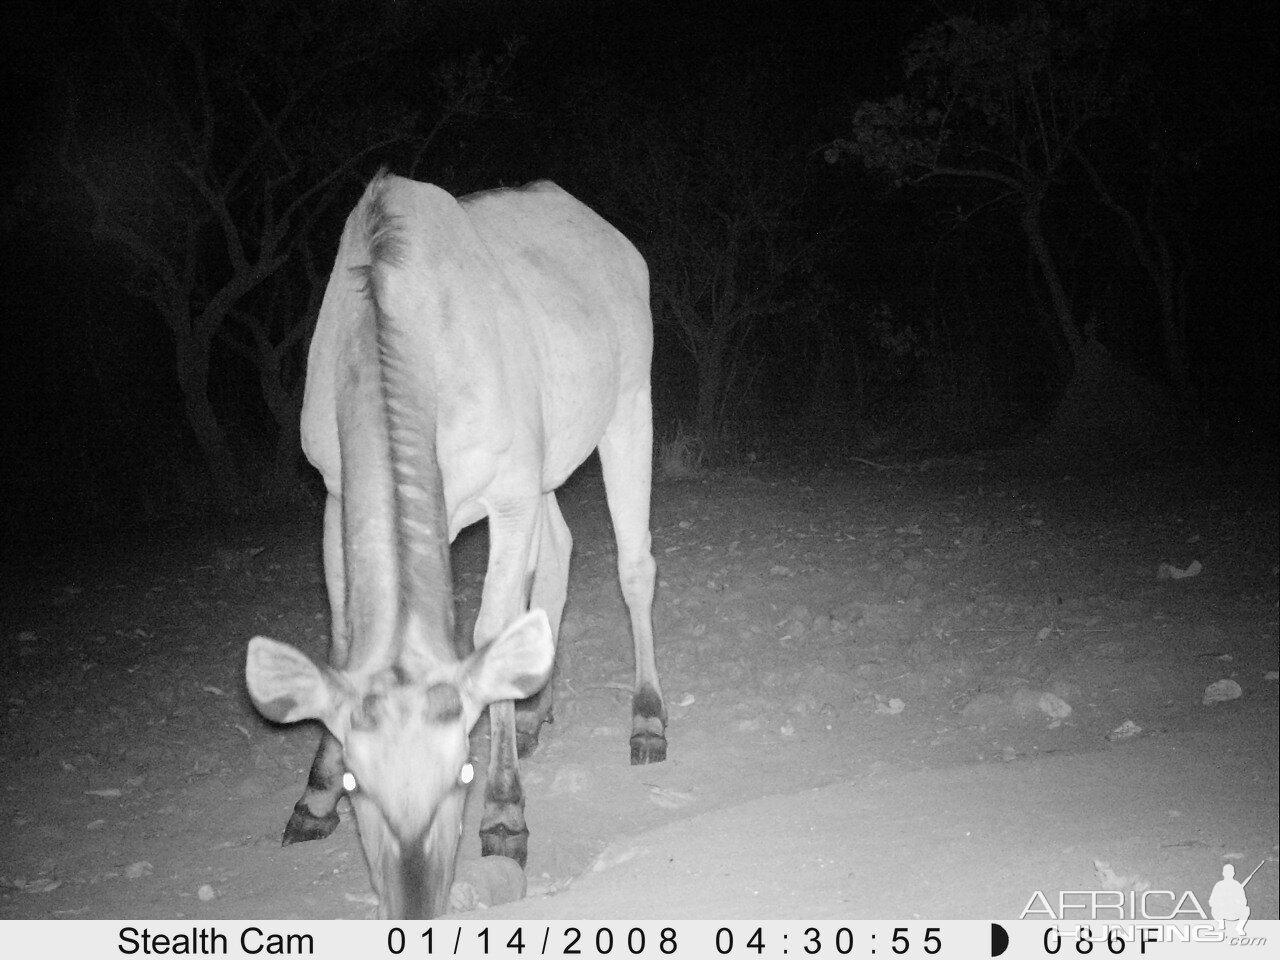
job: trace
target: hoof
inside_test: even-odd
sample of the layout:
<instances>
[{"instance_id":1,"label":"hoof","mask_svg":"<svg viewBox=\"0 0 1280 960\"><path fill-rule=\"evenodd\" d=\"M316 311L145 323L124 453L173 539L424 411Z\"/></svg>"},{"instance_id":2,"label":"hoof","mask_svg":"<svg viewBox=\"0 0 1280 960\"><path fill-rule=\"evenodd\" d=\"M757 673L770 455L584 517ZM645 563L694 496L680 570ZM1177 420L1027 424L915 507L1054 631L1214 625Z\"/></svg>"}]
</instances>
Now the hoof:
<instances>
[{"instance_id":1,"label":"hoof","mask_svg":"<svg viewBox=\"0 0 1280 960\"><path fill-rule=\"evenodd\" d=\"M665 737L666 711L661 697L653 687L645 685L637 691L632 700L632 734L630 739L631 765L638 765L661 762L666 759L667 742Z\"/></svg>"},{"instance_id":2,"label":"hoof","mask_svg":"<svg viewBox=\"0 0 1280 960\"><path fill-rule=\"evenodd\" d=\"M639 765L662 762L666 759L667 741L663 735L646 731L634 734L630 739L631 765Z\"/></svg>"},{"instance_id":3,"label":"hoof","mask_svg":"<svg viewBox=\"0 0 1280 960\"><path fill-rule=\"evenodd\" d=\"M517 728L516 735L517 758L523 759L533 754L539 745L540 725L531 730Z\"/></svg>"},{"instance_id":4,"label":"hoof","mask_svg":"<svg viewBox=\"0 0 1280 960\"><path fill-rule=\"evenodd\" d=\"M540 732L544 723L553 723L553 718L550 710L545 716L540 716L535 712L531 711L527 713L517 711L516 718L516 738L517 754L519 758L524 758L532 754L538 746L540 741Z\"/></svg>"},{"instance_id":5,"label":"hoof","mask_svg":"<svg viewBox=\"0 0 1280 960\"><path fill-rule=\"evenodd\" d=\"M336 810L322 817L315 816L300 803L295 808L286 826L282 839L282 846L324 838L330 835L338 826L340 819Z\"/></svg>"},{"instance_id":6,"label":"hoof","mask_svg":"<svg viewBox=\"0 0 1280 960\"><path fill-rule=\"evenodd\" d=\"M515 719L517 755L521 759L532 754L539 744L541 728L543 724L553 722L553 708L549 697L537 695L517 704Z\"/></svg>"},{"instance_id":7,"label":"hoof","mask_svg":"<svg viewBox=\"0 0 1280 960\"><path fill-rule=\"evenodd\" d=\"M516 862L522 869L526 866L528 845L528 829L514 832L501 823L480 832L482 857L496 856L505 857Z\"/></svg>"}]
</instances>

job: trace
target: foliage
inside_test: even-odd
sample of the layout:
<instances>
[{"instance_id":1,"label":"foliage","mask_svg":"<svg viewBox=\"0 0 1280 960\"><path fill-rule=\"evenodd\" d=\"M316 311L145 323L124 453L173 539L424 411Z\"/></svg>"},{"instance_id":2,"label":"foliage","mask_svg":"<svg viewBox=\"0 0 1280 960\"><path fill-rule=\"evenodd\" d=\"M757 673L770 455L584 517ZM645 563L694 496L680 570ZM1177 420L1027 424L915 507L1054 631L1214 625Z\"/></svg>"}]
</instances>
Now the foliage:
<instances>
[{"instance_id":1,"label":"foliage","mask_svg":"<svg viewBox=\"0 0 1280 960\"><path fill-rule=\"evenodd\" d=\"M668 436L658 436L658 472L663 479L683 479L699 475L706 455L706 443L700 438L687 431L682 423L678 423Z\"/></svg>"},{"instance_id":2,"label":"foliage","mask_svg":"<svg viewBox=\"0 0 1280 960\"><path fill-rule=\"evenodd\" d=\"M1062 270L1064 238L1076 230L1075 242L1097 248L1107 274L1126 261L1146 282L1167 377L1185 400L1192 392L1187 354L1187 282L1196 259L1186 223L1203 196L1197 180L1198 158L1215 139L1229 133L1231 111L1216 105L1225 96L1203 77L1182 77L1166 64L1198 63L1208 56L1193 38L1207 31L1198 5L1165 6L1141 0L1036 0L1014 4L1006 18L957 15L926 27L903 52L905 91L856 108L849 134L827 148L828 161L852 156L898 185L948 183L957 225L966 223L981 211L1011 210L1024 234L1035 269L1029 276L1030 301L1044 305L1035 315L1050 318L1050 336L1064 376L1079 362L1084 340ZM1090 202L1106 214L1083 229L1068 218Z\"/></svg>"},{"instance_id":3,"label":"foliage","mask_svg":"<svg viewBox=\"0 0 1280 960\"><path fill-rule=\"evenodd\" d=\"M1168 226L1177 219L1149 205L1145 221L1132 210L1133 171L1108 162L1120 141L1143 143L1142 117L1151 116L1151 99L1165 95L1135 39L1154 17L1150 3L1101 0L1016 3L1013 13L1004 19L954 16L928 26L908 46L903 55L904 91L857 107L849 134L828 147L827 160L856 157L868 168L884 172L897 186L935 181L952 184L956 223L963 223L985 209L1012 209L1038 269L1032 280L1043 283L1057 331L1052 338L1065 375L1082 352L1083 339L1045 220L1051 198L1078 198L1089 192L1119 218L1160 302L1168 372L1175 383L1185 387L1184 322L1170 293L1187 264L1174 255ZM1172 197L1170 164L1155 162L1140 167L1147 177L1146 195Z\"/></svg>"},{"instance_id":4,"label":"foliage","mask_svg":"<svg viewBox=\"0 0 1280 960\"><path fill-rule=\"evenodd\" d=\"M1008 20L983 20L957 15L925 28L906 48L903 58L903 75L910 91L860 105L855 112L851 137L837 141L832 150L858 156L868 167L887 170L904 182L944 172L982 177L1016 190L1039 176L1052 176L1062 164L1065 149L1089 122L1113 113L1128 81L1113 75L1108 57L1124 19L1136 13L1134 5L1121 2L1041 3L1020 4L1017 14Z\"/></svg>"}]
</instances>

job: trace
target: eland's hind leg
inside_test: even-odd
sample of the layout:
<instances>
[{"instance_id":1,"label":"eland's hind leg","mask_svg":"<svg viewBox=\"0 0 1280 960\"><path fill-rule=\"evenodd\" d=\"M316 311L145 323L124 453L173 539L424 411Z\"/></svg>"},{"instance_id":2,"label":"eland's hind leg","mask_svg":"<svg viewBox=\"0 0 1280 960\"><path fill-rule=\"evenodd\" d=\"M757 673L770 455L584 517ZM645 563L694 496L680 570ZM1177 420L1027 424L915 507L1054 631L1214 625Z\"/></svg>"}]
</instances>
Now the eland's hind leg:
<instances>
[{"instance_id":1,"label":"eland's hind leg","mask_svg":"<svg viewBox=\"0 0 1280 960\"><path fill-rule=\"evenodd\" d=\"M665 728L667 716L655 662L652 620L656 567L651 551L650 510L652 455L652 418L650 393L647 388L641 393L623 398L598 447L617 546L618 570L622 593L629 611L634 645L635 681L632 706L631 763L638 764L660 762L666 758Z\"/></svg>"},{"instance_id":2,"label":"eland's hind leg","mask_svg":"<svg viewBox=\"0 0 1280 960\"><path fill-rule=\"evenodd\" d=\"M539 526L539 540L532 572L532 584L529 609L544 609L549 619L553 636L558 639L561 620L566 598L572 542L572 535L560 511L554 492L549 492L542 497L542 514ZM552 720L555 678L554 672L540 692L517 705L516 730L518 755L525 758L537 747L541 725Z\"/></svg>"}]
</instances>

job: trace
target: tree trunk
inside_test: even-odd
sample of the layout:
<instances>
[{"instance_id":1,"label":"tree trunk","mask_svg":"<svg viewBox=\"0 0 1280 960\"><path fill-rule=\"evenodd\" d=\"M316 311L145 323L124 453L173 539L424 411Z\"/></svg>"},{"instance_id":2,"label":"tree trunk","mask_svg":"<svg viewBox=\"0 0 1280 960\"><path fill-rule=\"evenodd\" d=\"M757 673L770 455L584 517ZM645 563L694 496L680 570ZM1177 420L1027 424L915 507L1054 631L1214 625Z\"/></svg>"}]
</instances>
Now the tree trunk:
<instances>
[{"instance_id":1,"label":"tree trunk","mask_svg":"<svg viewBox=\"0 0 1280 960\"><path fill-rule=\"evenodd\" d=\"M1069 346L1064 338L1054 310L1046 303L1041 290L1040 278L1037 269L1037 262L1033 254L1029 249L1027 261L1027 286L1033 314L1044 337L1052 351L1056 369L1063 378L1069 377L1074 365Z\"/></svg>"},{"instance_id":2,"label":"tree trunk","mask_svg":"<svg viewBox=\"0 0 1280 960\"><path fill-rule=\"evenodd\" d=\"M1062 355L1057 356L1059 369L1064 379L1069 379L1075 365L1080 359L1084 345L1083 337L1074 322L1071 305L1061 281L1053 255L1042 233L1040 218L1040 202L1038 198L1031 198L1026 201L1021 220L1031 251L1039 267L1049 293L1052 310L1070 354L1071 364L1064 369Z\"/></svg>"},{"instance_id":3,"label":"tree trunk","mask_svg":"<svg viewBox=\"0 0 1280 960\"><path fill-rule=\"evenodd\" d=\"M1160 309L1161 329L1167 372L1180 401L1189 405L1195 401L1186 348L1185 315L1179 289L1180 277L1166 237L1162 235L1154 224L1150 224L1149 229L1159 260L1149 252L1144 257L1141 233L1131 226L1133 245L1156 290Z\"/></svg>"},{"instance_id":4,"label":"tree trunk","mask_svg":"<svg viewBox=\"0 0 1280 960\"><path fill-rule=\"evenodd\" d=\"M700 350L696 360L698 378L695 417L695 435L704 442L708 442L714 438L717 432L717 422L725 371L725 350L722 344L713 343Z\"/></svg>"},{"instance_id":5,"label":"tree trunk","mask_svg":"<svg viewBox=\"0 0 1280 960\"><path fill-rule=\"evenodd\" d=\"M280 421L270 476L268 482L268 494L274 498L284 498L290 494L301 479L299 471L299 460L301 453L299 410L292 416L286 416Z\"/></svg>"},{"instance_id":6,"label":"tree trunk","mask_svg":"<svg viewBox=\"0 0 1280 960\"><path fill-rule=\"evenodd\" d=\"M284 381L285 358L278 355L278 351L260 342L258 352L252 356L257 367L262 394L278 430L270 472L266 479L265 492L272 499L287 498L294 490L299 480L298 463L301 447L300 436L300 420L305 384L305 373L300 372L288 388Z\"/></svg>"},{"instance_id":7,"label":"tree trunk","mask_svg":"<svg viewBox=\"0 0 1280 960\"><path fill-rule=\"evenodd\" d=\"M244 489L224 432L218 422L208 395L208 353L192 349L183 350L180 345L178 352L177 375L184 402L184 411L195 436L210 476L214 496L219 508L228 513L234 512L243 504Z\"/></svg>"},{"instance_id":8,"label":"tree trunk","mask_svg":"<svg viewBox=\"0 0 1280 960\"><path fill-rule=\"evenodd\" d=\"M1145 229L1131 210L1114 199L1095 167L1083 152L1077 149L1075 154L1092 183L1103 205L1117 215L1125 227L1133 252L1150 279L1156 294L1161 326L1161 341L1165 357L1166 372L1180 400L1187 405L1194 400L1185 339L1185 305L1180 291L1186 276L1185 269L1180 271L1169 248L1168 235L1148 209Z\"/></svg>"}]
</instances>

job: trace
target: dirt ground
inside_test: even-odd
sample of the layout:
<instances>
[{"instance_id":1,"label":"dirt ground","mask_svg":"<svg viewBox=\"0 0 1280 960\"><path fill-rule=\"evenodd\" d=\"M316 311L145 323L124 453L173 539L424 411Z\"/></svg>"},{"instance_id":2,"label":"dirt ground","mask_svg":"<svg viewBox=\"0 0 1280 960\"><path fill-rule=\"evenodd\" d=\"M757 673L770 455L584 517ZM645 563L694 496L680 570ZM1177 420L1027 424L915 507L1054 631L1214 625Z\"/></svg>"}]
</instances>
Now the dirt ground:
<instances>
[{"instance_id":1,"label":"dirt ground","mask_svg":"<svg viewBox=\"0 0 1280 960\"><path fill-rule=\"evenodd\" d=\"M668 762L643 768L628 765L630 647L599 471L588 463L560 497L576 540L554 722L523 769L530 833L529 898L495 910L511 917L677 921L782 918L1014 919L1037 890L1191 890L1203 904L1227 861L1243 875L1277 851L1277 489L1275 464L1182 463L1097 476L1030 472L1014 458L989 456L901 465L757 463L748 471L658 483L653 508L659 665L670 710ZM372 917L376 908L350 814L332 838L282 849L278 841L317 742L315 727L276 728L257 717L243 689L245 643L257 633L291 641L322 659L328 638L316 512L230 528L137 530L126 542L10 543L2 627L7 677L0 749L0 918L268 919ZM487 539L475 527L454 546L461 621L474 617ZM1277 867L1268 861L1246 888L1255 918L1277 918ZM1241 695L1205 705L1206 689L1226 679ZM479 856L472 803L462 857Z\"/></svg>"}]
</instances>

